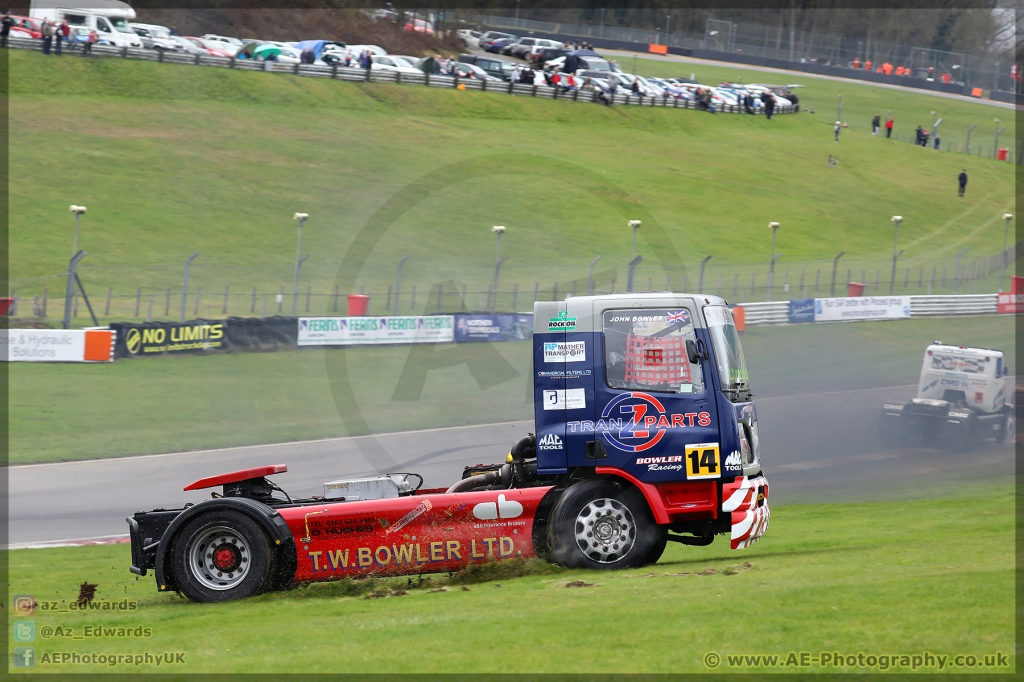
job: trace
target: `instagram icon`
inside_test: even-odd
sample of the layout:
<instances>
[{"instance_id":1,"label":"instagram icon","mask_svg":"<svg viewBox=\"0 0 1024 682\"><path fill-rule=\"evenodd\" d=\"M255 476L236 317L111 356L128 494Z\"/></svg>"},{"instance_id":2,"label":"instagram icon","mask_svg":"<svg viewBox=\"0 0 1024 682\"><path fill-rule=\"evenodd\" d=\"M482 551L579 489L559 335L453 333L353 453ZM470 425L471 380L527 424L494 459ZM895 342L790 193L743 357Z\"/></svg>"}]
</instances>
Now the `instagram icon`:
<instances>
[{"instance_id":1,"label":"instagram icon","mask_svg":"<svg viewBox=\"0 0 1024 682\"><path fill-rule=\"evenodd\" d=\"M33 615L36 605L34 597L30 595L15 595L13 601L14 613L17 615L28 616Z\"/></svg>"}]
</instances>

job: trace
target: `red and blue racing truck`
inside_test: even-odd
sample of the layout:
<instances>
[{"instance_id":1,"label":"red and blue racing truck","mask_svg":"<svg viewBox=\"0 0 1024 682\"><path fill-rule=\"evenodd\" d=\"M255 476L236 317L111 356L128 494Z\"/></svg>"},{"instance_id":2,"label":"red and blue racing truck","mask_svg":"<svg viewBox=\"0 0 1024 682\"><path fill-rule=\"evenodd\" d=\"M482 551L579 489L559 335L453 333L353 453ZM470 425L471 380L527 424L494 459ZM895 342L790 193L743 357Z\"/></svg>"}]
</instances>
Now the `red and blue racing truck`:
<instances>
[{"instance_id":1,"label":"red and blue racing truck","mask_svg":"<svg viewBox=\"0 0 1024 682\"><path fill-rule=\"evenodd\" d=\"M564 566L603 569L635 567L658 561L668 542L707 546L720 534L728 535L733 549L744 548L762 537L769 523L768 485L761 473L758 425L744 358L731 310L722 298L701 295L654 293L572 297L562 302L536 302L534 310L533 361L536 432L515 442L503 463L466 467L462 479L447 488L424 489L417 474L392 473L366 479L326 481L322 495L294 499L266 477L288 470L283 464L260 467L195 481L186 490L222 487L207 500L184 508L138 512L129 518L133 574L154 572L159 591L177 591L197 602L227 601L303 582L367 575L395 575L457 570L477 562L539 556Z\"/></svg>"}]
</instances>

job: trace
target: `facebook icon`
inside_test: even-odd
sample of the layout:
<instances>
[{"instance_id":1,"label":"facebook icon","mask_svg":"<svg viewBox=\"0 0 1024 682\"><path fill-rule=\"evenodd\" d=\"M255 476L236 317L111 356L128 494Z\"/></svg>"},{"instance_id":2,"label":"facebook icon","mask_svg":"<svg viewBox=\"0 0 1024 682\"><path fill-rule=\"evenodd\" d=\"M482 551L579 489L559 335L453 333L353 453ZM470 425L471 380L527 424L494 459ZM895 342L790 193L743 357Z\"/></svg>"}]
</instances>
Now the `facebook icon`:
<instances>
[{"instance_id":1,"label":"facebook icon","mask_svg":"<svg viewBox=\"0 0 1024 682\"><path fill-rule=\"evenodd\" d=\"M34 667L35 660L34 653L34 647L15 647L13 652L14 658L14 667L19 668L30 668Z\"/></svg>"}]
</instances>

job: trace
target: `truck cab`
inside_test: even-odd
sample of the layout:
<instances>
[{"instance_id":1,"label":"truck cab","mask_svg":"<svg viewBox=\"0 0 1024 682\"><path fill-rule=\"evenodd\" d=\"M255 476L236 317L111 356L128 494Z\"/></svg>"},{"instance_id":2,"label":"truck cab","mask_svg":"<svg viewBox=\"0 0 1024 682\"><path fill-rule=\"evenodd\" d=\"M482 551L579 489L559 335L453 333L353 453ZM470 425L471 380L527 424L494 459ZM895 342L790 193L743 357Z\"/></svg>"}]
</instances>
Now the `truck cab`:
<instances>
[{"instance_id":1,"label":"truck cab","mask_svg":"<svg viewBox=\"0 0 1024 682\"><path fill-rule=\"evenodd\" d=\"M935 341L925 349L916 397L909 402L889 401L883 405L879 426L881 442L888 445L905 445L920 437L926 444L942 442L948 447L969 450L979 441L991 438L1011 444L1014 438L1015 412L1007 402L1006 378L1009 373L1002 350L955 345Z\"/></svg>"},{"instance_id":2,"label":"truck cab","mask_svg":"<svg viewBox=\"0 0 1024 682\"><path fill-rule=\"evenodd\" d=\"M723 299L711 296L664 293L573 297L561 302L536 302L534 320L535 413L537 469L539 477L602 477L626 483L642 491L656 525L711 542L715 533L728 531L733 523L723 505L736 484L768 488L761 474L759 430L743 353L731 311Z\"/></svg>"}]
</instances>

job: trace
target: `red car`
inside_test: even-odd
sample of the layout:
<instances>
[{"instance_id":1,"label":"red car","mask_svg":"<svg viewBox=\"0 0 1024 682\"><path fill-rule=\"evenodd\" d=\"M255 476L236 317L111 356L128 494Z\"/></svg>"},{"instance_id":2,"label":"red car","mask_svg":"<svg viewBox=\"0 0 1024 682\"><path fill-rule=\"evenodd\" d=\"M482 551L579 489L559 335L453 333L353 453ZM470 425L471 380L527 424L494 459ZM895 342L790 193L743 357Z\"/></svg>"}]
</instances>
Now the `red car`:
<instances>
[{"instance_id":1,"label":"red car","mask_svg":"<svg viewBox=\"0 0 1024 682\"><path fill-rule=\"evenodd\" d=\"M23 16L19 16L11 15L15 22L11 29L19 29L30 34L30 37L37 39L42 38L41 25L41 20L34 18Z\"/></svg>"},{"instance_id":2,"label":"red car","mask_svg":"<svg viewBox=\"0 0 1024 682\"><path fill-rule=\"evenodd\" d=\"M184 36L184 39L187 40L196 46L207 51L210 55L215 56L229 58L233 56L230 52L221 48L210 42L199 38Z\"/></svg>"}]
</instances>

